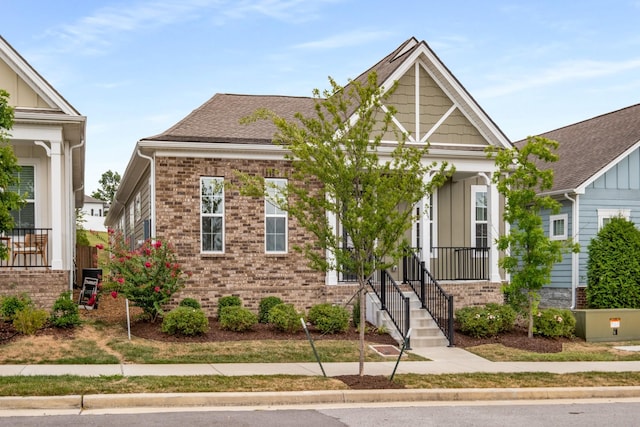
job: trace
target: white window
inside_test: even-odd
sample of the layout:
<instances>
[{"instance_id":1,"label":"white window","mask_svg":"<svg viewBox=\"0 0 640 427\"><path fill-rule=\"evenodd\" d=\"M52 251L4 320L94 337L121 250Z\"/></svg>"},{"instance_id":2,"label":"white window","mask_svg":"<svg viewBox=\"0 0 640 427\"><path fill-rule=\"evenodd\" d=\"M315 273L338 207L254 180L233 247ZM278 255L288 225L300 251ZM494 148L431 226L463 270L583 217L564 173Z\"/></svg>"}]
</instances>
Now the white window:
<instances>
[{"instance_id":1,"label":"white window","mask_svg":"<svg viewBox=\"0 0 640 427\"><path fill-rule=\"evenodd\" d=\"M615 217L623 218L630 221L630 209L597 209L598 217L598 231L612 219L610 218L617 218Z\"/></svg>"},{"instance_id":2,"label":"white window","mask_svg":"<svg viewBox=\"0 0 640 427\"><path fill-rule=\"evenodd\" d=\"M220 253L224 251L224 179L217 177L201 177L201 248L202 252L209 252Z\"/></svg>"},{"instance_id":3,"label":"white window","mask_svg":"<svg viewBox=\"0 0 640 427\"><path fill-rule=\"evenodd\" d=\"M135 220L138 221L140 220L141 216L141 197L140 193L137 193L135 199Z\"/></svg>"},{"instance_id":4,"label":"white window","mask_svg":"<svg viewBox=\"0 0 640 427\"><path fill-rule=\"evenodd\" d=\"M471 205L472 209L471 216L471 244L476 248L488 248L488 215L487 192L487 187L483 185L471 185Z\"/></svg>"},{"instance_id":5,"label":"white window","mask_svg":"<svg viewBox=\"0 0 640 427\"><path fill-rule=\"evenodd\" d=\"M31 165L27 166L23 165L20 171L15 174L19 180L19 184L10 186L10 190L18 193L25 198L25 204L18 210L13 210L10 212L14 220L14 228L35 228L35 201L36 197L35 192L35 166Z\"/></svg>"},{"instance_id":6,"label":"white window","mask_svg":"<svg viewBox=\"0 0 640 427\"><path fill-rule=\"evenodd\" d=\"M568 214L561 214L557 215L551 215L549 221L549 234L550 240L566 240L568 237Z\"/></svg>"},{"instance_id":7,"label":"white window","mask_svg":"<svg viewBox=\"0 0 640 427\"><path fill-rule=\"evenodd\" d=\"M130 233L134 233L135 227L135 217L134 206L133 204L129 206L129 225Z\"/></svg>"},{"instance_id":8,"label":"white window","mask_svg":"<svg viewBox=\"0 0 640 427\"><path fill-rule=\"evenodd\" d=\"M288 216L287 212L279 208L280 205L279 200L282 196L282 192L285 188L287 184L287 179L274 179L270 178L264 180L267 187L267 195L265 198L265 251L268 253L287 253L287 242Z\"/></svg>"}]
</instances>

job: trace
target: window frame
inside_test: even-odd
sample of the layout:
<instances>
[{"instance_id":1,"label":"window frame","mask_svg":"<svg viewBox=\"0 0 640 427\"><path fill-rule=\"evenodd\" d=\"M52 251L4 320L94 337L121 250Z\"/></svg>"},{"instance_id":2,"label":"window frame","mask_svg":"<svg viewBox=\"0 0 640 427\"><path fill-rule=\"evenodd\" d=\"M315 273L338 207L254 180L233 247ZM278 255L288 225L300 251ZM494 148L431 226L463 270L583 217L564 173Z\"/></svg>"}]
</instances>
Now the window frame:
<instances>
[{"instance_id":1,"label":"window frame","mask_svg":"<svg viewBox=\"0 0 640 427\"><path fill-rule=\"evenodd\" d=\"M568 240L568 214L564 213L565 214L557 214L549 216L549 236L550 240ZM555 234L555 223L558 221L562 221L564 222L563 226L563 230L561 234Z\"/></svg>"},{"instance_id":2,"label":"window frame","mask_svg":"<svg viewBox=\"0 0 640 427\"><path fill-rule=\"evenodd\" d=\"M604 225L604 220L619 217L626 219L628 221L630 221L631 213L631 209L625 208L600 208L597 209L598 225L598 231L600 231Z\"/></svg>"},{"instance_id":3,"label":"window frame","mask_svg":"<svg viewBox=\"0 0 640 427\"><path fill-rule=\"evenodd\" d=\"M264 244L264 249L266 254L288 254L288 212L278 208L270 199L270 193L272 192L285 190L289 180L285 178L265 178L266 193L264 200L264 231L265 235ZM272 219L276 220L280 218L284 219L284 234L275 232L273 233L268 233L268 220ZM269 249L269 235L273 235L275 239L281 236L284 238L284 250ZM278 244L274 242L276 248ZM276 186L278 190L273 187Z\"/></svg>"},{"instance_id":4,"label":"window frame","mask_svg":"<svg viewBox=\"0 0 640 427\"><path fill-rule=\"evenodd\" d=\"M489 248L488 220L489 216L488 195L488 186L484 185L471 185L471 226L470 230L471 234L471 245L475 248ZM477 204L477 194L484 193L485 207L484 205L485 213L485 220L478 220L477 215L477 210L479 206ZM477 225L483 225L485 226L485 235L486 245L482 246L477 245L478 238L476 230ZM487 256L487 251L482 251L474 250L474 256L477 257Z\"/></svg>"},{"instance_id":5,"label":"window frame","mask_svg":"<svg viewBox=\"0 0 640 427\"><path fill-rule=\"evenodd\" d=\"M200 187L199 185L200 201L200 250L202 254L220 254L225 253L225 240L226 236L225 229L225 204L224 177L214 176L204 176L200 178ZM220 194L219 198L221 201L222 207L219 212L207 213L203 213L203 186L204 182L209 180L210 181L218 181L220 184ZM221 248L218 250L215 249L211 250L205 250L203 234L204 230L203 223L203 218L221 218L220 235L221 233Z\"/></svg>"},{"instance_id":6,"label":"window frame","mask_svg":"<svg viewBox=\"0 0 640 427\"><path fill-rule=\"evenodd\" d=\"M32 163L26 164L20 164L21 172L23 168L32 168L33 172L32 176L33 176L32 188L30 190L32 198L24 198L25 203L18 212L18 216L20 213L27 205L31 205L33 209L33 224L29 226L24 226L14 217L14 228L30 229L34 229L38 227L37 192L38 185L37 180L37 174L38 170L37 165ZM16 186L12 185L10 189L17 192L21 195L24 194L21 190L20 185Z\"/></svg>"}]
</instances>

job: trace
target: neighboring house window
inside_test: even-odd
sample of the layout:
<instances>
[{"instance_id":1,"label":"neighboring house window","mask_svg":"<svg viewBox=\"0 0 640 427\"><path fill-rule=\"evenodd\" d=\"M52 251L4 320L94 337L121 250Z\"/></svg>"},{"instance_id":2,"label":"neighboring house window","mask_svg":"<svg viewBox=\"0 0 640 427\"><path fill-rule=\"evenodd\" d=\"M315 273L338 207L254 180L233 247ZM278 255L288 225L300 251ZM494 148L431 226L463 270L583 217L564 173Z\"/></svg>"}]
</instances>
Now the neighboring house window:
<instances>
[{"instance_id":1,"label":"neighboring house window","mask_svg":"<svg viewBox=\"0 0 640 427\"><path fill-rule=\"evenodd\" d=\"M135 228L135 222L134 209L134 205L130 205L129 210L129 227L130 233L133 233Z\"/></svg>"},{"instance_id":2,"label":"neighboring house window","mask_svg":"<svg viewBox=\"0 0 640 427\"><path fill-rule=\"evenodd\" d=\"M138 221L140 220L141 216L141 197L140 193L137 193L135 199L135 220Z\"/></svg>"},{"instance_id":3,"label":"neighboring house window","mask_svg":"<svg viewBox=\"0 0 640 427\"><path fill-rule=\"evenodd\" d=\"M568 214L560 214L558 215L551 215L549 220L550 240L566 240L568 237Z\"/></svg>"},{"instance_id":4,"label":"neighboring house window","mask_svg":"<svg viewBox=\"0 0 640 427\"><path fill-rule=\"evenodd\" d=\"M288 218L287 212L279 208L277 202L282 193L281 192L287 185L287 179L264 179L267 186L267 195L265 198L265 249L267 253L287 253L287 240Z\"/></svg>"},{"instance_id":5,"label":"neighboring house window","mask_svg":"<svg viewBox=\"0 0 640 427\"><path fill-rule=\"evenodd\" d=\"M25 204L18 210L11 211L11 214L14 220L14 228L35 228L35 165L26 166L22 165L20 171L16 173L20 184L9 187L10 190L18 193L25 198Z\"/></svg>"},{"instance_id":6,"label":"neighboring house window","mask_svg":"<svg viewBox=\"0 0 640 427\"><path fill-rule=\"evenodd\" d=\"M471 203L472 208L471 217L471 244L478 248L488 248L488 215L487 194L487 190L486 186L480 185L473 185L471 188L471 194L472 198Z\"/></svg>"},{"instance_id":7,"label":"neighboring house window","mask_svg":"<svg viewBox=\"0 0 640 427\"><path fill-rule=\"evenodd\" d=\"M202 252L224 252L224 182L223 178L213 177L201 177L201 248Z\"/></svg>"},{"instance_id":8,"label":"neighboring house window","mask_svg":"<svg viewBox=\"0 0 640 427\"><path fill-rule=\"evenodd\" d=\"M598 231L605 225L613 218L618 218L616 217L627 219L625 220L630 220L630 209L597 209L598 217Z\"/></svg>"}]
</instances>

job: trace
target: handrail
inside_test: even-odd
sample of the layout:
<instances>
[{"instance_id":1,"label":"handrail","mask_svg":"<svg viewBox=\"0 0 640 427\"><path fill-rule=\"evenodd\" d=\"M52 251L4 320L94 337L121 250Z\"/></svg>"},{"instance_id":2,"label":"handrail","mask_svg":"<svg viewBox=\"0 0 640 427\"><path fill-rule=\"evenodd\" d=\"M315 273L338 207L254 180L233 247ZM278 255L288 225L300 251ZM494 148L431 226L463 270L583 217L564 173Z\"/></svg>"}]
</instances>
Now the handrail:
<instances>
[{"instance_id":1,"label":"handrail","mask_svg":"<svg viewBox=\"0 0 640 427\"><path fill-rule=\"evenodd\" d=\"M0 244L5 245L8 249L8 259L0 261L0 268L20 268L51 267L49 254L50 236L51 228L14 228L0 237Z\"/></svg>"},{"instance_id":2,"label":"handrail","mask_svg":"<svg viewBox=\"0 0 640 427\"><path fill-rule=\"evenodd\" d=\"M446 293L426 267L424 262L411 250L408 254L403 257L403 281L409 284L420 300L421 307L427 310L434 320L449 342L449 346L454 346L454 306L453 295Z\"/></svg>"},{"instance_id":3,"label":"handrail","mask_svg":"<svg viewBox=\"0 0 640 427\"><path fill-rule=\"evenodd\" d=\"M431 251L430 270L433 276L439 280L489 280L489 247L432 247Z\"/></svg>"},{"instance_id":4,"label":"handrail","mask_svg":"<svg viewBox=\"0 0 640 427\"><path fill-rule=\"evenodd\" d=\"M381 308L387 312L398 331L406 343L406 348L410 350L410 338L408 335L410 327L410 298L405 295L388 272L387 270L377 270L368 282L381 302Z\"/></svg>"}]
</instances>

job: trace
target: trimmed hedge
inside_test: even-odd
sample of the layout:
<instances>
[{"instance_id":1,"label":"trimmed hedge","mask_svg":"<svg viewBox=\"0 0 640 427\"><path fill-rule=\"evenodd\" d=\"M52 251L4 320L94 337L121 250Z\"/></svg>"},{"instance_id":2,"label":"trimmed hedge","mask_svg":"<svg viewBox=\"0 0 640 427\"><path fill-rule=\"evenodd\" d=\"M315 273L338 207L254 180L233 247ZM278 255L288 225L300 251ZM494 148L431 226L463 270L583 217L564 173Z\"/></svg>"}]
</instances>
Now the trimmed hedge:
<instances>
[{"instance_id":1,"label":"trimmed hedge","mask_svg":"<svg viewBox=\"0 0 640 427\"><path fill-rule=\"evenodd\" d=\"M174 335L179 335L192 336L204 334L209 330L209 322L203 310L185 306L179 306L166 314L163 320L161 328L162 332Z\"/></svg>"},{"instance_id":2,"label":"trimmed hedge","mask_svg":"<svg viewBox=\"0 0 640 427\"><path fill-rule=\"evenodd\" d=\"M455 316L461 332L477 338L495 336L503 332L511 330L515 326L516 312L511 306L492 303L484 306L470 306L460 309L455 312Z\"/></svg>"},{"instance_id":3,"label":"trimmed hedge","mask_svg":"<svg viewBox=\"0 0 640 427\"><path fill-rule=\"evenodd\" d=\"M259 303L259 308L258 321L261 323L268 323L268 319L270 310L275 306L284 302L278 297L274 296L270 296L261 299Z\"/></svg>"},{"instance_id":4,"label":"trimmed hedge","mask_svg":"<svg viewBox=\"0 0 640 427\"><path fill-rule=\"evenodd\" d=\"M293 304L287 304L283 303L275 306L269 311L269 323L278 330L290 333L293 333L302 330L302 325L300 319L304 317L304 315L297 312Z\"/></svg>"},{"instance_id":5,"label":"trimmed hedge","mask_svg":"<svg viewBox=\"0 0 640 427\"><path fill-rule=\"evenodd\" d=\"M533 331L535 335L553 338L560 337L565 337L569 338L573 336L575 331L576 320L570 310L566 309L561 309L551 308L539 311L533 318L534 322Z\"/></svg>"},{"instance_id":6,"label":"trimmed hedge","mask_svg":"<svg viewBox=\"0 0 640 427\"><path fill-rule=\"evenodd\" d=\"M248 309L238 306L226 306L220 312L219 323L221 329L229 330L239 332L249 331L258 321L258 317Z\"/></svg>"},{"instance_id":7,"label":"trimmed hedge","mask_svg":"<svg viewBox=\"0 0 640 427\"><path fill-rule=\"evenodd\" d=\"M340 306L336 306L329 303L323 303L312 306L308 314L308 320L319 329L318 330L324 334L331 334L345 332L349 325L349 312L344 308Z\"/></svg>"},{"instance_id":8,"label":"trimmed hedge","mask_svg":"<svg viewBox=\"0 0 640 427\"><path fill-rule=\"evenodd\" d=\"M232 295L228 296L224 296L218 299L217 313L218 319L220 318L220 314L222 309L226 307L233 306L242 306L242 302L240 298L240 297Z\"/></svg>"}]
</instances>

